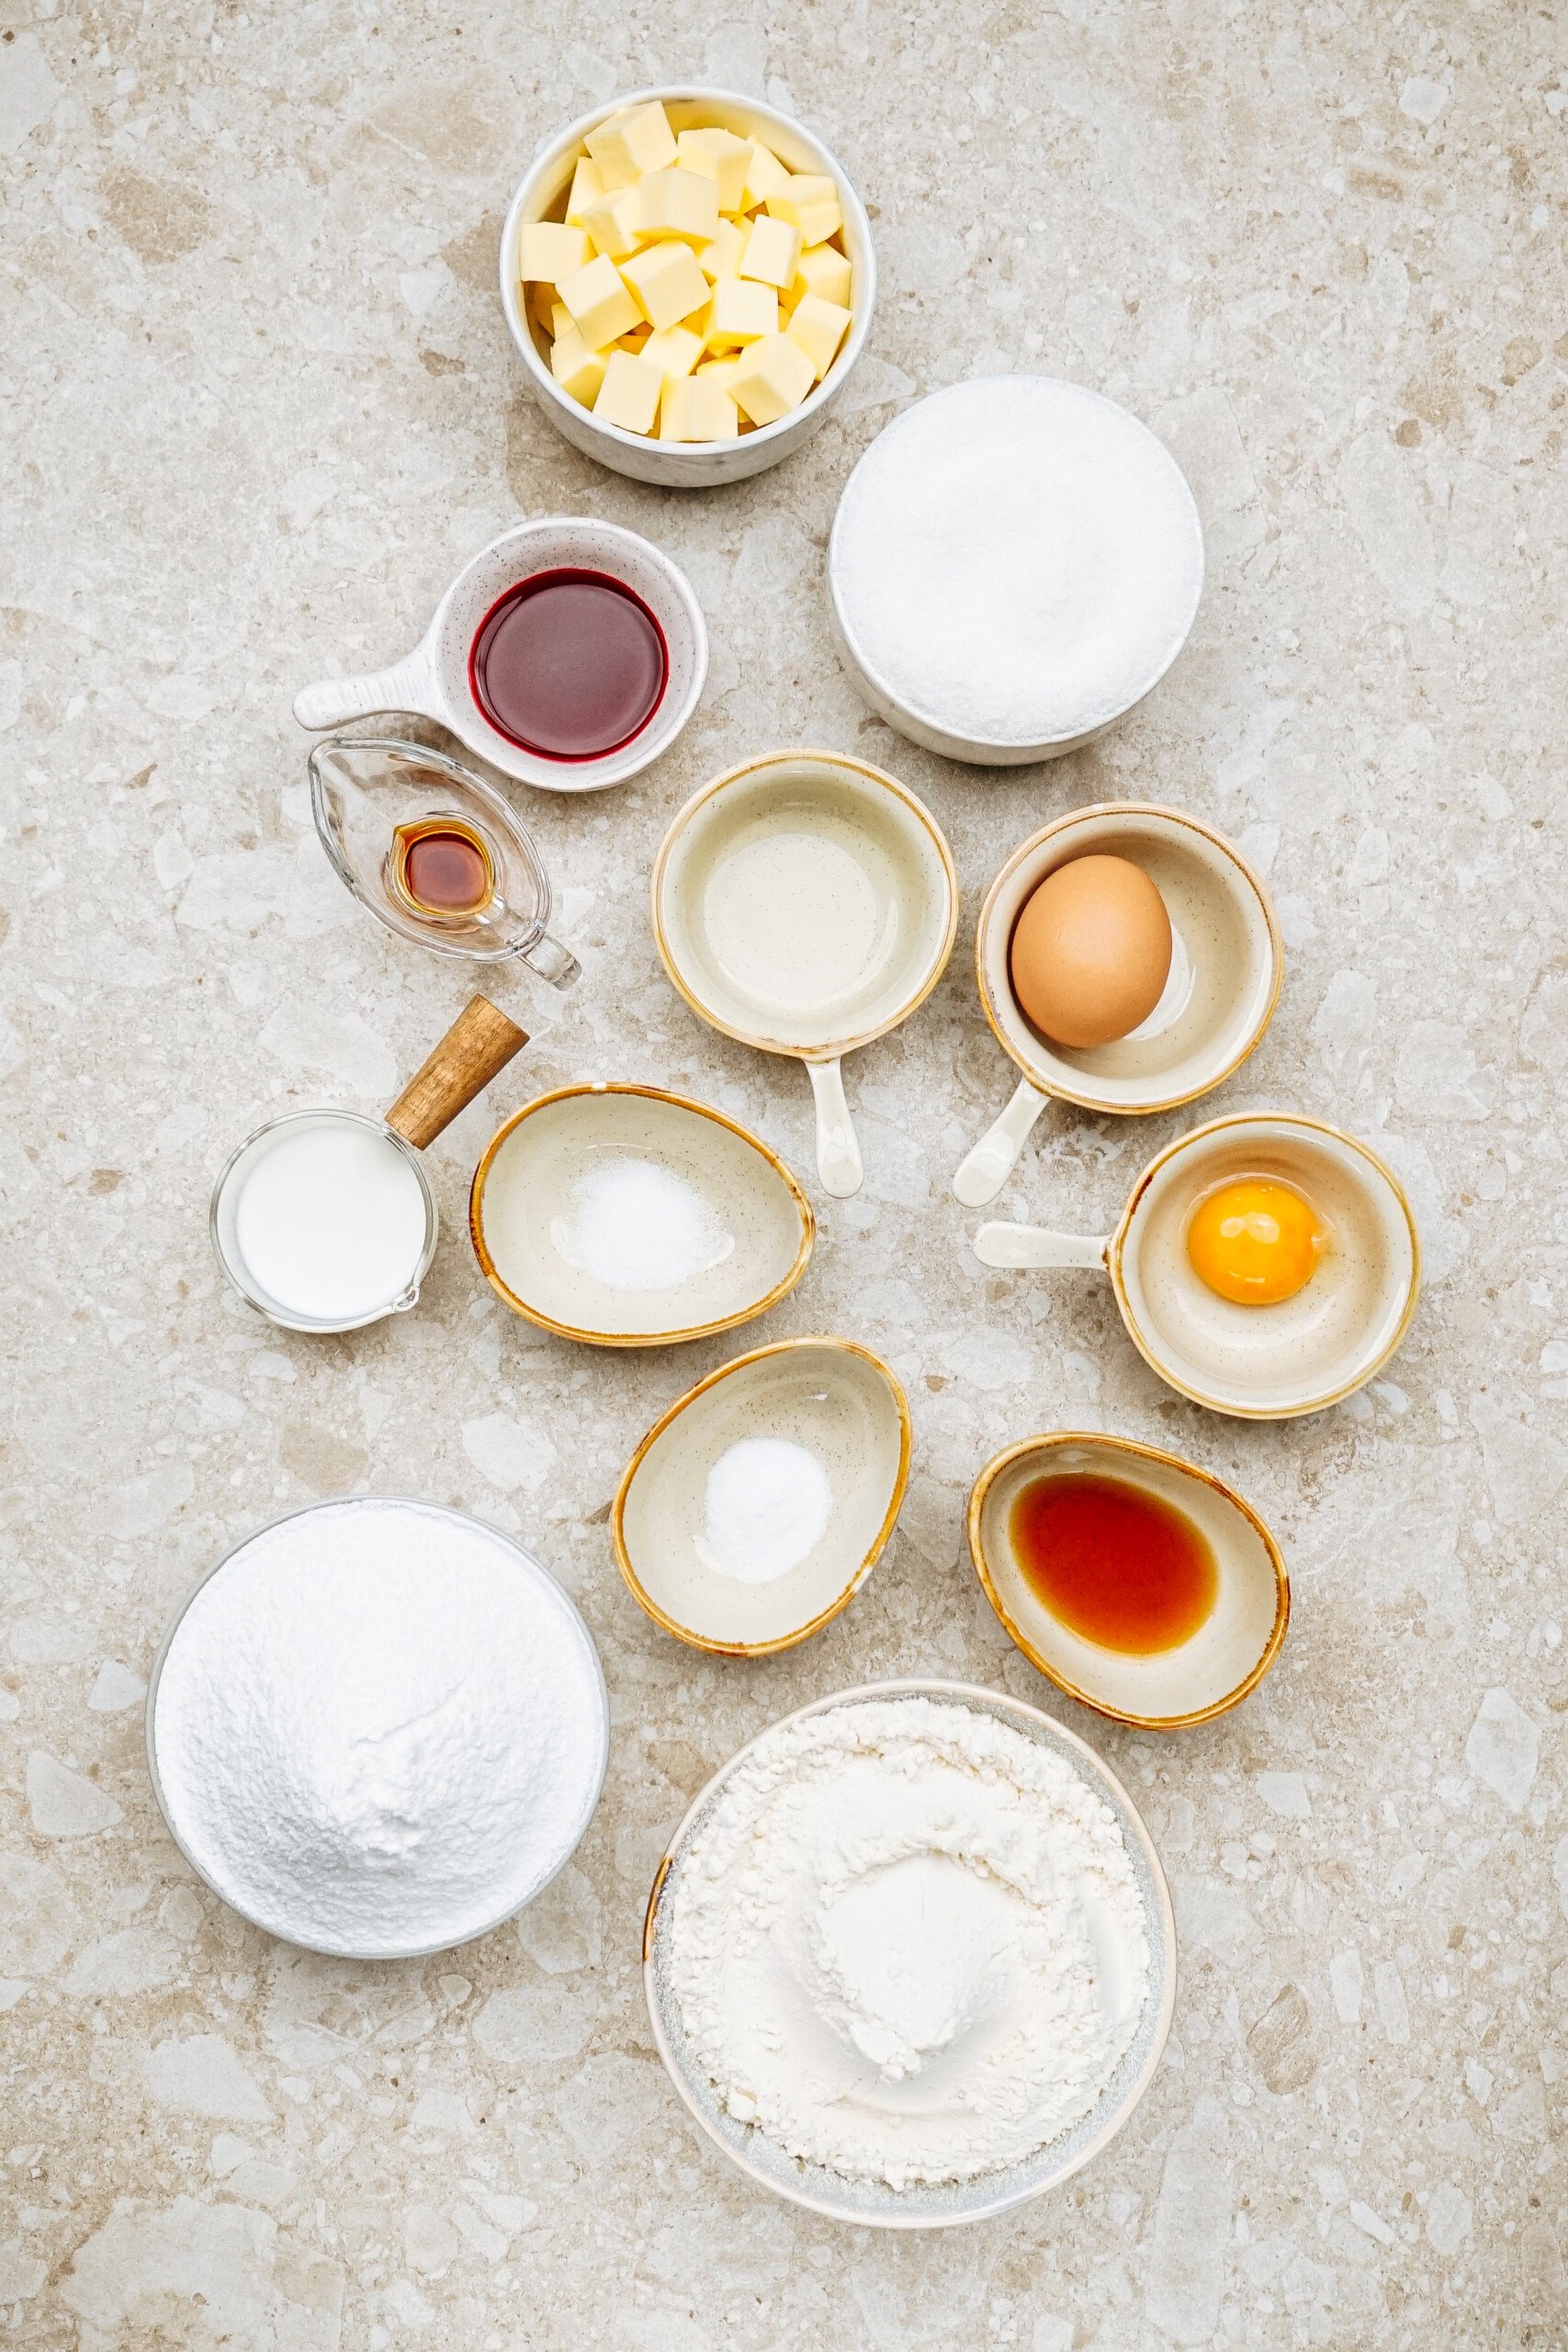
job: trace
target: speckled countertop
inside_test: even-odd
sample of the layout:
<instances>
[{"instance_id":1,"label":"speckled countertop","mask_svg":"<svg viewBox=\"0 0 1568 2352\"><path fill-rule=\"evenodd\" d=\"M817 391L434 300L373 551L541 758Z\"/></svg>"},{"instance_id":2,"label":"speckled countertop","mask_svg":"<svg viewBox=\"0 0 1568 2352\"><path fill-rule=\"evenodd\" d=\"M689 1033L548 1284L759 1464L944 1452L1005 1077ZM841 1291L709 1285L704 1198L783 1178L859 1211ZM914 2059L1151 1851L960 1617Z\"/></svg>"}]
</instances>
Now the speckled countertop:
<instances>
[{"instance_id":1,"label":"speckled countertop","mask_svg":"<svg viewBox=\"0 0 1568 2352\"><path fill-rule=\"evenodd\" d=\"M1563 2122L1568 1672L1556 1512L1568 1467L1560 1069L1568 1052L1562 782L1566 38L1522 4L1307 5L807 6L710 31L701 10L349 5L84 8L2 0L7 506L0 607L3 1325L9 1370L0 1673L0 2331L19 2346L800 2352L1552 2346L1568 2341ZM1272 879L1290 947L1273 1031L1215 1105L1292 1104L1354 1125L1402 1171L1422 1221L1430 1280L1411 1339L1384 1378L1333 1413L1271 1430L1206 1418L1155 1384L1092 1281L986 1275L949 1175L1010 1088L961 951L932 1003L850 1071L868 1170L795 1295L744 1339L624 1361L541 1341L483 1287L461 1238L465 1178L495 1117L531 1091L582 1076L651 1077L718 1102L810 1168L805 1086L692 1020L657 967L644 906L651 849L694 784L752 750L802 740L852 748L908 779L950 832L970 921L996 864L1037 822L1099 796L1168 797L1233 832ZM981 2232L888 2242L763 2201L694 2138L652 2054L637 1971L649 1870L690 1792L746 1735L805 1697L900 1670L965 1675L1052 1702L991 1619L960 1548L967 1482L1000 1443L1064 1423L1160 1440L1236 1481L1282 1537L1296 1612L1279 1670L1234 1718L1165 1742L1071 1719L1130 1781L1175 1883L1183 1975L1169 2054L1129 2130L1070 2189ZM404 651L457 561L523 510L613 515L663 541L697 583L715 638L708 694L677 752L627 790L582 806L527 796L586 977L571 995L507 985L534 1046L434 1151L448 1236L416 1317L318 1346L271 1330L220 1287L205 1239L207 1187L235 1136L288 1102L384 1102L460 1004L464 975L401 948L350 903L315 845L289 701L301 682ZM608 1792L575 1866L515 1927L427 1966L336 1966L266 1942L193 1883L154 1815L142 1758L140 1693L166 1613L205 1565L257 1521L318 1496L371 1488L448 1498L521 1532L580 1600L603 1650L616 1721ZM821 127L876 207L886 296L847 401L801 458L740 489L685 501L615 480L572 454L525 400L492 284L500 213L538 137L617 86L700 74L763 91ZM1212 579L1192 646L1145 710L1087 754L999 780L919 754L863 713L831 652L820 585L825 533L852 458L914 393L996 366L1061 371L1149 418L1189 468L1207 524ZM896 1542L852 1610L798 1655L750 1671L682 1652L639 1616L614 1571L605 1508L631 1443L678 1390L750 1340L824 1329L885 1350L912 1392L916 1472ZM1102 1221L1177 1118L1128 1125L1048 1120L1005 1209Z\"/></svg>"}]
</instances>

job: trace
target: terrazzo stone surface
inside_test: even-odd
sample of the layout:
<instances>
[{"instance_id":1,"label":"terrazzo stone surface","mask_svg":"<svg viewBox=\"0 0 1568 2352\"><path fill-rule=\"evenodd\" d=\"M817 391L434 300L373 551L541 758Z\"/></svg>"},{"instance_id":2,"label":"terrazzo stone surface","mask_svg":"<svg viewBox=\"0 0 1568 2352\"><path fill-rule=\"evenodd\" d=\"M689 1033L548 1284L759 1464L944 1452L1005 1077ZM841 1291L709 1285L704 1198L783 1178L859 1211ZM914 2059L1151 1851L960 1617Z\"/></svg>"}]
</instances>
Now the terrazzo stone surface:
<instances>
[{"instance_id":1,"label":"terrazzo stone surface","mask_svg":"<svg viewBox=\"0 0 1568 2352\"><path fill-rule=\"evenodd\" d=\"M18 2346L765 2352L831 2343L878 2351L1554 2346L1568 2341L1563 2117L1568 1672L1558 1561L1568 1369L1559 1074L1568 1042L1560 746L1565 571L1563 265L1568 39L1523 4L805 6L715 28L703 11L347 6L93 9L4 0L0 53L9 487L0 656L6 817L0 1146L10 1401L0 1685L0 2323ZM1092 1278L987 1276L947 1182L1011 1083L977 1009L966 945L919 1019L852 1066L866 1189L832 1204L800 1290L745 1337L625 1359L543 1341L483 1286L463 1240L465 1180L494 1121L530 1092L586 1076L650 1078L719 1103L809 1169L805 1080L702 1030L662 978L645 915L651 852L687 791L739 756L800 741L851 748L906 777L950 832L970 923L993 868L1040 821L1100 797L1168 798L1228 830L1271 878L1290 950L1273 1030L1213 1106L1292 1105L1354 1126L1402 1171L1422 1222L1428 1283L1411 1338L1384 1377L1335 1411L1275 1430L1213 1419L1161 1390ZM1127 1777L1173 1877L1183 1956L1175 2032L1156 2082L1123 2136L1066 2190L983 2231L903 2240L839 2231L761 2198L694 2137L652 2053L637 1967L643 1900L664 1836L711 1769L774 1714L836 1686L910 1670L987 1680L1061 1713ZM522 511L611 515L667 545L696 582L715 639L707 695L678 750L631 788L585 804L525 794L585 978L561 997L518 975L499 989L535 1042L432 1152L447 1233L417 1316L316 1345L269 1329L222 1287L206 1245L207 1188L234 1138L289 1102L385 1103L464 999L464 977L384 935L333 881L310 831L290 698L304 681L405 651L458 561ZM325 1494L404 1490L457 1503L522 1534L579 1599L602 1648L615 1714L608 1791L574 1867L513 1928L418 1967L326 1964L254 1933L192 1881L152 1804L139 1700L166 1615L203 1567L257 1521ZM573 455L525 401L492 284L499 217L538 138L617 87L698 74L765 93L822 129L876 209L886 299L838 417L786 469L696 501L635 488ZM1191 648L1147 707L1089 753L1007 777L947 768L866 717L830 650L821 571L833 504L857 452L916 393L994 367L1062 372L1130 403L1189 467L1207 525L1211 582ZM1124 1736L1055 1701L998 1631L960 1548L967 1483L1004 1442L1060 1424L1156 1440L1231 1477L1276 1526L1293 1570L1295 1615L1278 1670L1235 1716L1179 1738ZM679 1390L749 1342L821 1329L886 1351L913 1398L915 1473L897 1540L853 1608L799 1655L754 1668L701 1661L643 1621L614 1570L605 1508L632 1442ZM1103 1228L1144 1159L1193 1114L1142 1123L1048 1118L1001 1210Z\"/></svg>"}]
</instances>

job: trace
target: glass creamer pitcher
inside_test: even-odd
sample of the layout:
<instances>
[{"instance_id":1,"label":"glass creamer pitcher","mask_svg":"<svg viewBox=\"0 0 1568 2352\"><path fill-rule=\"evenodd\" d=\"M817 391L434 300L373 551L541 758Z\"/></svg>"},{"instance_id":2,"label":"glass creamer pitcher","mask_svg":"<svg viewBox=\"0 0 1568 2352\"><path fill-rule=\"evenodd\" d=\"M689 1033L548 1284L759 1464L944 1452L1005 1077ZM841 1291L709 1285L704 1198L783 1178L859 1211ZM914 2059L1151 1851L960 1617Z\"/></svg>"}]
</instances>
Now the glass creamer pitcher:
<instances>
[{"instance_id":1,"label":"glass creamer pitcher","mask_svg":"<svg viewBox=\"0 0 1568 2352\"><path fill-rule=\"evenodd\" d=\"M520 956L541 978L560 989L580 977L580 962L548 933L551 888L536 846L501 794L474 771L437 751L401 739L336 736L318 743L308 762L314 822L328 857L351 893L390 930L434 952L488 963Z\"/></svg>"}]
</instances>

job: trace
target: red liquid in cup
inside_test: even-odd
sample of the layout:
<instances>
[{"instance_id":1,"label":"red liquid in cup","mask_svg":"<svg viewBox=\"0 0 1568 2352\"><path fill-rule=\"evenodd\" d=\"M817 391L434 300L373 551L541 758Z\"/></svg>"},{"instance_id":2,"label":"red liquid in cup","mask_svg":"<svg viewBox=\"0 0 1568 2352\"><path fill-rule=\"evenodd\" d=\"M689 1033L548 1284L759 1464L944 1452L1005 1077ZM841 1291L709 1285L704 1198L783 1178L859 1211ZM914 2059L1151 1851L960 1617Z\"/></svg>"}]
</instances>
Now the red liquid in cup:
<instances>
[{"instance_id":1,"label":"red liquid in cup","mask_svg":"<svg viewBox=\"0 0 1568 2352\"><path fill-rule=\"evenodd\" d=\"M667 643L653 613L634 592L616 580L589 570L562 568L537 573L513 587L490 609L474 638L469 658L469 682L475 701L490 723L513 744L546 758L580 762L603 756L626 746L649 721L663 696L669 669Z\"/></svg>"}]
</instances>

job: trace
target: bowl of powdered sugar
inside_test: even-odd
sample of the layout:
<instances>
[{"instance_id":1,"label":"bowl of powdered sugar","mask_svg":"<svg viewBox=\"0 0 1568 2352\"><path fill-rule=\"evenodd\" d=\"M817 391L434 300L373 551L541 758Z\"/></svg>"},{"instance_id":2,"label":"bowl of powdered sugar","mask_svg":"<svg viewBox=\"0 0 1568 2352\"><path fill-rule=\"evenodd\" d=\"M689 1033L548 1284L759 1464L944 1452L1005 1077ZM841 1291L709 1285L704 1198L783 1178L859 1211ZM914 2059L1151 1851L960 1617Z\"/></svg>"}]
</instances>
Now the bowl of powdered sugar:
<instances>
[{"instance_id":1,"label":"bowl of powdered sugar","mask_svg":"<svg viewBox=\"0 0 1568 2352\"><path fill-rule=\"evenodd\" d=\"M536 1896L574 1852L596 1807L608 1758L608 1702L597 1653L578 1611L547 1569L500 1532L457 1511L414 1500L353 1497L297 1511L259 1530L221 1560L186 1600L165 1636L148 1691L146 1740L154 1791L170 1831L193 1868L229 1905L270 1934L314 1951L360 1959L416 1958L484 1935Z\"/></svg>"},{"instance_id":2,"label":"bowl of powdered sugar","mask_svg":"<svg viewBox=\"0 0 1568 2352\"><path fill-rule=\"evenodd\" d=\"M969 763L1014 766L1057 756L1086 742L1131 710L1163 677L1185 644L1199 609L1204 571L1201 526L1187 480L1163 443L1128 410L1088 388L1041 376L988 376L956 384L911 405L875 438L849 478L832 527L828 564L830 602L841 645L861 695L886 722L925 748Z\"/></svg>"},{"instance_id":3,"label":"bowl of powdered sugar","mask_svg":"<svg viewBox=\"0 0 1568 2352\"><path fill-rule=\"evenodd\" d=\"M645 1983L655 2040L676 2088L704 2131L749 2175L790 2200L846 2222L913 2229L991 2218L1059 2184L1102 2149L1126 2120L1156 2071L1171 2019L1176 1973L1174 1922L1162 1868L1132 1798L1084 1742L1040 1712L993 1690L929 1680L852 1689L788 1715L739 1751L698 1796L659 1869L644 1933Z\"/></svg>"}]
</instances>

